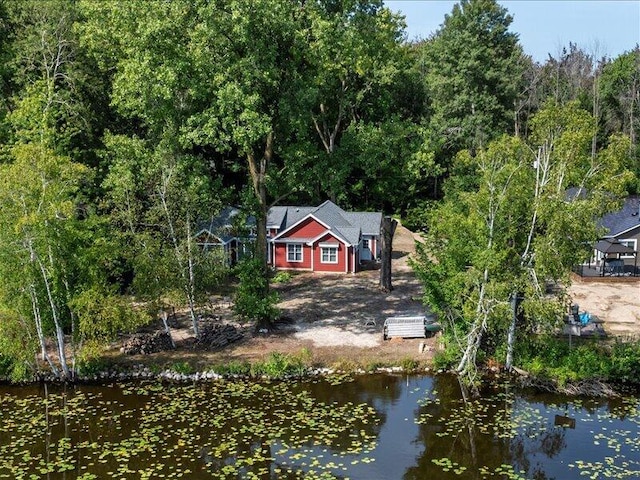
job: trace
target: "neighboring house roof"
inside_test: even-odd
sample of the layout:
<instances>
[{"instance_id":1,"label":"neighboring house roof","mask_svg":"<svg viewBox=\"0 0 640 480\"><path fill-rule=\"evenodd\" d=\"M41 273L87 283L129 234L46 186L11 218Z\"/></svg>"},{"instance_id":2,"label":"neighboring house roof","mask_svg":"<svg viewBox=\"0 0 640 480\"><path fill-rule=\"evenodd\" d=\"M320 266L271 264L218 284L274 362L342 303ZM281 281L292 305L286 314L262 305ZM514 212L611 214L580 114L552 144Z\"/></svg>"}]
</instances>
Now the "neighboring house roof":
<instances>
[{"instance_id":1,"label":"neighboring house roof","mask_svg":"<svg viewBox=\"0 0 640 480\"><path fill-rule=\"evenodd\" d=\"M612 212L604 216L600 221L600 225L606 228L608 232L606 236L609 237L616 237L628 231L640 226L640 197L636 196L630 196L625 199L622 207L618 211Z\"/></svg>"},{"instance_id":2,"label":"neighboring house roof","mask_svg":"<svg viewBox=\"0 0 640 480\"><path fill-rule=\"evenodd\" d=\"M625 254L632 254L635 252L634 249L620 243L614 239L602 239L595 245L595 249L601 252L609 254L618 254L616 253Z\"/></svg>"},{"instance_id":3,"label":"neighboring house roof","mask_svg":"<svg viewBox=\"0 0 640 480\"><path fill-rule=\"evenodd\" d=\"M221 210L219 214L206 221L199 224L198 232L194 237L198 237L203 234L207 234L225 244L237 237L237 232L234 231L234 227L240 225L245 226L250 228L256 225L255 217L251 216L246 217L243 222L237 223L237 216L243 213L238 207L228 206Z\"/></svg>"},{"instance_id":4,"label":"neighboring house roof","mask_svg":"<svg viewBox=\"0 0 640 480\"><path fill-rule=\"evenodd\" d=\"M297 223L318 208L316 207L284 206L274 206L269 209L267 216L267 228L277 228L282 231Z\"/></svg>"},{"instance_id":5,"label":"neighboring house roof","mask_svg":"<svg viewBox=\"0 0 640 480\"><path fill-rule=\"evenodd\" d=\"M316 207L286 206L273 207L268 211L267 224L268 228L279 228L279 237L288 230L308 217L313 218L330 228L332 233L349 245L354 245L358 243L361 235L379 235L382 216L381 212L347 212L331 201L328 200Z\"/></svg>"},{"instance_id":6,"label":"neighboring house roof","mask_svg":"<svg viewBox=\"0 0 640 480\"><path fill-rule=\"evenodd\" d=\"M275 206L270 208L267 214L267 228L281 228L286 217L287 213L289 207L285 206Z\"/></svg>"}]
</instances>

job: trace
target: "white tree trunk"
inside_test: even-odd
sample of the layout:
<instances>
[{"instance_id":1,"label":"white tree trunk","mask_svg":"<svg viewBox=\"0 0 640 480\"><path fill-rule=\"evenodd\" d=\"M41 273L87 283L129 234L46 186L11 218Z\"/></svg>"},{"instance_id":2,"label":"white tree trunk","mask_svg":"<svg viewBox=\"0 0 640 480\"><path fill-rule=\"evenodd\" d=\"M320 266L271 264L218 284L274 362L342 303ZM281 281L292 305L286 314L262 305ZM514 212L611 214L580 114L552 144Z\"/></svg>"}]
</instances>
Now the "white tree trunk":
<instances>
[{"instance_id":1,"label":"white tree trunk","mask_svg":"<svg viewBox=\"0 0 640 480\"><path fill-rule=\"evenodd\" d=\"M187 298L190 316L192 323L194 334L198 338L200 334L198 318L195 311L195 300L193 295L193 291L191 287L191 276L192 268L190 251L189 254L188 265L186 266L179 244L172 216L169 209L167 201L167 192L173 173L171 170L167 172L163 172L162 179L162 185L158 192L166 218L171 238L175 257L183 283L183 289ZM188 239L189 246L191 239Z\"/></svg>"},{"instance_id":2,"label":"white tree trunk","mask_svg":"<svg viewBox=\"0 0 640 480\"><path fill-rule=\"evenodd\" d=\"M161 319L162 319L165 330L170 339L172 347L175 349L176 347L175 343L172 337L171 331L168 322L168 313L162 309L161 314Z\"/></svg>"},{"instance_id":3,"label":"white tree trunk","mask_svg":"<svg viewBox=\"0 0 640 480\"><path fill-rule=\"evenodd\" d=\"M32 284L29 289L32 305L32 310L38 338L41 349L42 360L47 362L54 376L59 377L60 375L58 370L48 354L46 347L46 339L43 332L42 323L38 301L35 290L35 288Z\"/></svg>"},{"instance_id":4,"label":"white tree trunk","mask_svg":"<svg viewBox=\"0 0 640 480\"><path fill-rule=\"evenodd\" d=\"M52 316L56 333L56 341L60 365L65 378L70 379L71 377L70 371L68 367L66 356L64 334L59 319L56 305L52 294L48 277L46 270L40 259L36 257L37 262L38 262L45 286L49 303L52 311Z\"/></svg>"}]
</instances>

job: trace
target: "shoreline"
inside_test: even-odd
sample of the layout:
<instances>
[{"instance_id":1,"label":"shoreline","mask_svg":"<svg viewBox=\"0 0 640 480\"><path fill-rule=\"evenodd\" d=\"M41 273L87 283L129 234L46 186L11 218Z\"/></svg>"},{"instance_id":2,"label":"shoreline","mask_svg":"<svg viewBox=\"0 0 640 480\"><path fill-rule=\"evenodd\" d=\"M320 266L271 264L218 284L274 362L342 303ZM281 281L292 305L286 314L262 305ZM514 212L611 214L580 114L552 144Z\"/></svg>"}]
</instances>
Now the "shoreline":
<instances>
[{"instance_id":1,"label":"shoreline","mask_svg":"<svg viewBox=\"0 0 640 480\"><path fill-rule=\"evenodd\" d=\"M71 379L56 378L53 374L43 372L26 381L14 382L7 378L0 378L0 384L15 386L27 386L42 383L75 385L98 384L115 381L152 381L178 383L194 383L236 380L299 380L336 375L403 374L425 374L444 373L443 369L437 372L429 365L419 365L415 364L404 366L399 365L383 366L367 369L357 367L352 369L335 368L324 366L296 366L270 375L259 370L251 371L257 366L262 365L245 363L237 366L241 371L234 371L233 365L226 373L223 368L218 371L213 368L189 372L181 372L171 368L157 369L141 363L137 363L126 369L121 368L121 364L115 364L105 369L92 374L84 375L79 375Z\"/></svg>"},{"instance_id":2,"label":"shoreline","mask_svg":"<svg viewBox=\"0 0 640 480\"><path fill-rule=\"evenodd\" d=\"M208 369L186 373L170 369L155 371L147 365L138 363L125 370L115 366L90 375L82 375L72 379L59 379L50 374L40 375L29 381L14 382L6 378L0 378L0 385L19 388L40 384L78 386L90 385L105 386L113 382L154 382L181 385L223 382L262 381L296 381L301 382L319 378L330 379L337 376L341 381L352 376L377 375L457 375L452 370L434 369L432 365L383 366L367 369L359 367L348 369L333 368L324 366L306 366L296 371L285 371L272 375L261 372L217 372L213 369ZM616 383L605 382L598 379L584 379L559 385L555 379L532 376L526 372L516 370L511 373L494 369L484 369L481 375L483 380L480 389L489 388L497 382L507 381L524 390L532 389L541 394L547 393L564 395L573 398L581 397L596 398L617 398L627 395L640 395L640 381L633 383L624 382ZM254 365L244 364L245 368L251 369Z\"/></svg>"}]
</instances>

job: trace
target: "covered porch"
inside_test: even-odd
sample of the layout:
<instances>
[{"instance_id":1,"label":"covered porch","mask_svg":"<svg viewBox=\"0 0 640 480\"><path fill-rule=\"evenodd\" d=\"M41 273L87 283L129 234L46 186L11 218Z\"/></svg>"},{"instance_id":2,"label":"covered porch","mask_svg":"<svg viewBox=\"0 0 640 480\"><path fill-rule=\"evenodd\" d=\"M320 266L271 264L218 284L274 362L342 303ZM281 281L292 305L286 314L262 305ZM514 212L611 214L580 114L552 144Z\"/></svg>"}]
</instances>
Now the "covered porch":
<instances>
[{"instance_id":1,"label":"covered porch","mask_svg":"<svg viewBox=\"0 0 640 480\"><path fill-rule=\"evenodd\" d=\"M613 238L601 239L594 247L595 253L595 260L591 259L585 264L578 265L574 268L574 272L583 277L636 277L640 275L637 258L637 251Z\"/></svg>"}]
</instances>

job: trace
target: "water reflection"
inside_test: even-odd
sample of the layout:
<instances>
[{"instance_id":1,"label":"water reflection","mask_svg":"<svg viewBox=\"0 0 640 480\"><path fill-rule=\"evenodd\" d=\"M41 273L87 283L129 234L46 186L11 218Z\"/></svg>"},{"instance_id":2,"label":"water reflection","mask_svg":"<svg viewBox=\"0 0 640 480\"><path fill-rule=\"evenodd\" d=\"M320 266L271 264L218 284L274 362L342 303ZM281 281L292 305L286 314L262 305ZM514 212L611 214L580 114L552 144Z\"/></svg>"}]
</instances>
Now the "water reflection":
<instances>
[{"instance_id":1,"label":"water reflection","mask_svg":"<svg viewBox=\"0 0 640 480\"><path fill-rule=\"evenodd\" d=\"M590 401L513 390L507 385L496 385L479 400L465 400L455 377L373 375L357 377L339 385L323 380L295 383L259 383L245 382L205 385L173 386L156 384L64 387L0 387L0 478L90 479L95 478L237 478L284 479L306 478L395 479L445 479L518 478L543 480L585 478L640 478L640 413L638 399Z\"/></svg>"}]
</instances>

